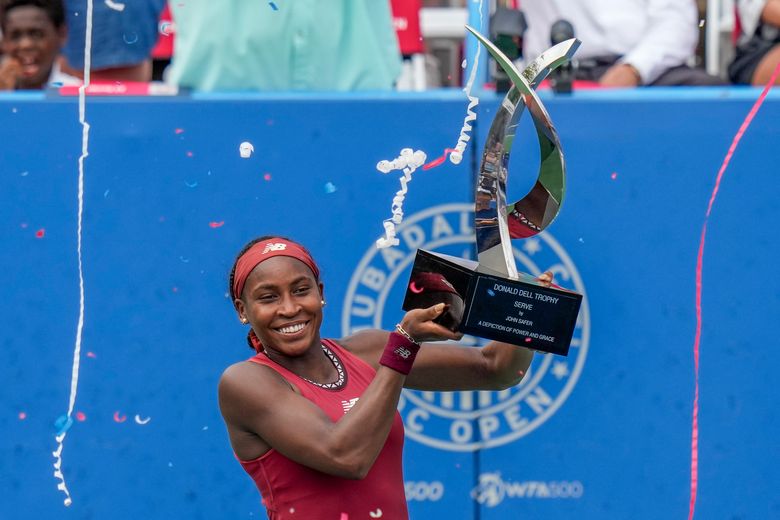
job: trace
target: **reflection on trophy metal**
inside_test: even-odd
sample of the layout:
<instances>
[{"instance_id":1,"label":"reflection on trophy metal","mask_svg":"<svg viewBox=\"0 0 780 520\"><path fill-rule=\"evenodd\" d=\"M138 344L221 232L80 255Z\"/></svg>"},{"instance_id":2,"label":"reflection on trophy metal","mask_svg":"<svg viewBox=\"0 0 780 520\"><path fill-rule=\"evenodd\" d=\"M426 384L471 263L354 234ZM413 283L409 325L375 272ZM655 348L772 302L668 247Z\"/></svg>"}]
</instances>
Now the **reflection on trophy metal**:
<instances>
[{"instance_id":1,"label":"reflection on trophy metal","mask_svg":"<svg viewBox=\"0 0 780 520\"><path fill-rule=\"evenodd\" d=\"M580 45L579 40L571 39L554 46L541 55L520 74L511 61L491 42L471 27L465 27L485 46L512 81L513 85L504 98L490 128L482 158L476 189L475 228L480 272L493 273L515 279L518 275L510 239L531 237L545 229L559 213L565 192L565 165L558 136L546 110L534 90L555 68L568 62ZM506 205L506 187L509 159L519 119L526 107L532 117L540 145L540 166L536 183L527 195L510 206Z\"/></svg>"}]
</instances>

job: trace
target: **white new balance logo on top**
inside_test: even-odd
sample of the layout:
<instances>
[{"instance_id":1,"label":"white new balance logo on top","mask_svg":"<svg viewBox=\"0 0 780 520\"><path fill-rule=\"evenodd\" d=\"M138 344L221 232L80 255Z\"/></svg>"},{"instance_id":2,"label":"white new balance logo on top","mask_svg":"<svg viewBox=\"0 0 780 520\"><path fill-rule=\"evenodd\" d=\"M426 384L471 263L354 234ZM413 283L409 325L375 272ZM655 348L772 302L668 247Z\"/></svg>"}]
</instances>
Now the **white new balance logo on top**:
<instances>
[{"instance_id":1,"label":"white new balance logo on top","mask_svg":"<svg viewBox=\"0 0 780 520\"><path fill-rule=\"evenodd\" d=\"M345 414L352 408L359 399L359 397L355 397L355 398L348 400L342 400L341 403Z\"/></svg>"}]
</instances>

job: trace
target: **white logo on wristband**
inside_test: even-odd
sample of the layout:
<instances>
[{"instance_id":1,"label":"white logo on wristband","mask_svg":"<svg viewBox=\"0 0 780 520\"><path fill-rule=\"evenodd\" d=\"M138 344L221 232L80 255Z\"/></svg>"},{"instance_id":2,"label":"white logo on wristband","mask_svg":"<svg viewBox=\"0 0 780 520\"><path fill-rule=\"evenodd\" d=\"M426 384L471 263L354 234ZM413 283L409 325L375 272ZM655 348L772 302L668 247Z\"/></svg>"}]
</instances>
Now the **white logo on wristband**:
<instances>
[{"instance_id":1,"label":"white logo on wristband","mask_svg":"<svg viewBox=\"0 0 780 520\"><path fill-rule=\"evenodd\" d=\"M399 347L393 352L403 358L405 360L409 358L409 357L412 353L411 351L403 347Z\"/></svg>"},{"instance_id":2,"label":"white logo on wristband","mask_svg":"<svg viewBox=\"0 0 780 520\"><path fill-rule=\"evenodd\" d=\"M537 354L531 367L519 385L503 391L483 391L431 392L404 389L398 407L404 423L407 437L426 445L440 449L462 452L503 445L525 436L541 426L560 409L573 390L583 369L589 345L590 323L587 293L576 267L564 249L547 230L539 235L514 243L514 254L520 270L537 276L549 268L554 274L556 283L584 295L568 358ZM365 329L391 330L403 315L400 306L417 249L421 248L470 259L474 246L474 204L453 203L435 206L407 217L397 230L399 246L378 250L372 242L352 275L342 311L342 335L347 336ZM459 343L477 345L484 341L466 335Z\"/></svg>"}]
</instances>

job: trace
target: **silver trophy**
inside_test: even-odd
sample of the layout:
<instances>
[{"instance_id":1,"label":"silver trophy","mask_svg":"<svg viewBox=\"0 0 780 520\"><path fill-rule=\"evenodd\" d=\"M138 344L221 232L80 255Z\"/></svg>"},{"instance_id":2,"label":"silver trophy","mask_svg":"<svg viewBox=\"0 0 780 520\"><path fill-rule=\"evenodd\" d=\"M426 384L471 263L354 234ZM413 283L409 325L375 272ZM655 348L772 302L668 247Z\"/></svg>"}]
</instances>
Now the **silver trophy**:
<instances>
[{"instance_id":1,"label":"silver trophy","mask_svg":"<svg viewBox=\"0 0 780 520\"><path fill-rule=\"evenodd\" d=\"M483 152L476 188L475 207L475 227L478 262L418 249L403 305L404 310L425 307L441 302L448 304L447 311L436 320L448 328L479 337L507 342L554 354L567 355L582 297L578 294L556 286L544 287L533 276L517 271L511 240L534 236L550 225L560 211L565 193L565 164L558 137L547 112L534 90L554 69L570 61L580 44L579 40L571 39L550 47L521 73L499 49L472 27L465 27L483 44L511 79L513 85L506 95L492 123ZM519 119L526 107L532 117L540 145L540 165L536 183L527 195L510 206L505 203L509 158Z\"/></svg>"}]
</instances>

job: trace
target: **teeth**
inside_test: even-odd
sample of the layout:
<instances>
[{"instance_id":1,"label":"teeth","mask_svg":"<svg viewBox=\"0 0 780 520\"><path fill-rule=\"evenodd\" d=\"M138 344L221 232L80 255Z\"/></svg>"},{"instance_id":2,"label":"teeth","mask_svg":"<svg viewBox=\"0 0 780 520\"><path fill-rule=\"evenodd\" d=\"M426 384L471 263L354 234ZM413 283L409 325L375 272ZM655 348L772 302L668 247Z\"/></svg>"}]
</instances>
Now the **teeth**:
<instances>
[{"instance_id":1,"label":"teeth","mask_svg":"<svg viewBox=\"0 0 780 520\"><path fill-rule=\"evenodd\" d=\"M294 326L283 327L278 329L281 333L288 334L293 334L298 332L304 328L305 324L306 323L300 323L302 324L292 325Z\"/></svg>"}]
</instances>

